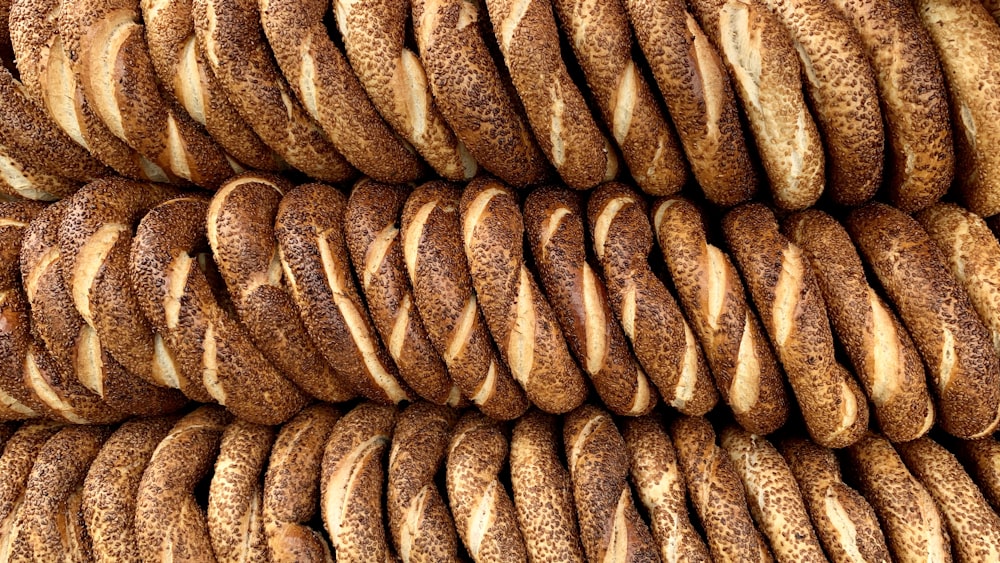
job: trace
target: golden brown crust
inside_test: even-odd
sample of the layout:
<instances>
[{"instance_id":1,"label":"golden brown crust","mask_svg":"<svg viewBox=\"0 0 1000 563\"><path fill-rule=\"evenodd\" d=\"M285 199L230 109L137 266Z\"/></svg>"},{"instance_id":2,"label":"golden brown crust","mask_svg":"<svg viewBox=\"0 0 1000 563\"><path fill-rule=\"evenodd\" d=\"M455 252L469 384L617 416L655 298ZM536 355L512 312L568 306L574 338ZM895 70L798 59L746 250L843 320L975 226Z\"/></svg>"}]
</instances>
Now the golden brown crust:
<instances>
[{"instance_id":1,"label":"golden brown crust","mask_svg":"<svg viewBox=\"0 0 1000 563\"><path fill-rule=\"evenodd\" d=\"M588 391L582 374L572 358L551 306L538 286L522 255L524 226L516 196L512 189L489 177L480 177L469 184L463 192L459 207L460 211L465 254L480 307L502 358L509 367L514 378L525 390L529 400L544 411L558 414L567 412L577 407L586 399Z\"/></svg>"},{"instance_id":2,"label":"golden brown crust","mask_svg":"<svg viewBox=\"0 0 1000 563\"><path fill-rule=\"evenodd\" d=\"M832 333L818 284L802 250L781 234L773 212L761 204L747 204L730 212L723 220L723 231L728 245L742 274L778 357L784 368L801 409L811 437L818 443L827 447L844 447L856 441L868 426L868 406L866 398L854 377L836 361Z\"/></svg>"},{"instance_id":3,"label":"golden brown crust","mask_svg":"<svg viewBox=\"0 0 1000 563\"><path fill-rule=\"evenodd\" d=\"M712 409L717 402L718 394L711 379L699 345L672 296L650 268L648 260L653 246L653 239L644 201L637 192L621 183L607 183L598 188L590 198L587 211L588 225L598 261L602 268L612 309L630 341L637 358L665 402L687 414L700 415Z\"/></svg>"},{"instance_id":4,"label":"golden brown crust","mask_svg":"<svg viewBox=\"0 0 1000 563\"><path fill-rule=\"evenodd\" d=\"M474 293L468 265L463 250L462 228L459 216L460 189L444 182L431 182L413 191L404 206L401 221L404 259L417 306L425 323L429 338L447 365L449 373L464 395L488 416L499 419L513 419L524 413L529 404L522 389L517 385L506 365L500 359L488 333Z\"/></svg>"},{"instance_id":5,"label":"golden brown crust","mask_svg":"<svg viewBox=\"0 0 1000 563\"><path fill-rule=\"evenodd\" d=\"M398 371L379 339L355 285L344 237L344 221L347 198L335 188L321 184L307 184L289 192L281 199L275 224L282 268L307 330L331 366L361 395L381 403L394 404L410 398L411 391L398 378Z\"/></svg>"},{"instance_id":6,"label":"golden brown crust","mask_svg":"<svg viewBox=\"0 0 1000 563\"><path fill-rule=\"evenodd\" d=\"M670 432L693 506L704 530L712 558L719 563L742 561L769 562L773 559L764 539L754 526L747 504L745 493L741 481L728 456L716 443L715 433L710 423L703 418L683 416L670 423Z\"/></svg>"},{"instance_id":7,"label":"golden brown crust","mask_svg":"<svg viewBox=\"0 0 1000 563\"><path fill-rule=\"evenodd\" d=\"M13 526L19 517L20 508L23 504L25 489L35 461L46 442L62 428L61 424L50 421L30 421L23 424L7 442L0 457L0 500L0 561L10 561L12 542L18 543L17 538L20 533L20 526Z\"/></svg>"},{"instance_id":8,"label":"golden brown crust","mask_svg":"<svg viewBox=\"0 0 1000 563\"><path fill-rule=\"evenodd\" d=\"M678 296L694 331L698 336L722 398L730 407L737 422L752 433L767 434L781 427L787 419L789 409L783 376L755 313L748 305L743 284L729 256L708 242L702 212L687 199L675 197L655 201L652 218L658 242Z\"/></svg>"},{"instance_id":9,"label":"golden brown crust","mask_svg":"<svg viewBox=\"0 0 1000 563\"><path fill-rule=\"evenodd\" d=\"M280 177L258 173L246 173L224 183L216 193L208 209L207 220L207 235L215 261L225 282L240 319L258 348L271 363L306 393L326 402L342 402L355 396L355 391L324 358L315 342L309 337L281 268L277 238L273 228L282 196L294 187Z\"/></svg>"},{"instance_id":10,"label":"golden brown crust","mask_svg":"<svg viewBox=\"0 0 1000 563\"><path fill-rule=\"evenodd\" d=\"M415 302L407 277L402 248L402 235L400 231L400 214L410 191L404 187L377 183L364 178L354 186L347 204L344 221L344 234L361 290L364 294L372 320L398 369L401 377L421 397L434 403L455 406L462 400L461 391L452 383L443 360L433 347Z\"/></svg>"},{"instance_id":11,"label":"golden brown crust","mask_svg":"<svg viewBox=\"0 0 1000 563\"><path fill-rule=\"evenodd\" d=\"M954 451L964 463L979 488L995 511L1000 507L1000 443L993 436L977 440L962 441L955 445Z\"/></svg>"},{"instance_id":12,"label":"golden brown crust","mask_svg":"<svg viewBox=\"0 0 1000 563\"><path fill-rule=\"evenodd\" d=\"M524 202L524 224L533 257L533 263L563 331L567 344L608 409L619 415L640 415L649 413L658 402L658 396L630 349L621 327L616 323L608 300L606 287L587 259L583 203L578 193L565 188L543 187L533 191Z\"/></svg>"},{"instance_id":13,"label":"golden brown crust","mask_svg":"<svg viewBox=\"0 0 1000 563\"><path fill-rule=\"evenodd\" d=\"M322 461L321 502L323 520L338 562L392 562L394 558L386 539L382 499L384 483L384 455L390 441L397 414L393 407L371 403L365 403L356 407L337 421L327 442Z\"/></svg>"},{"instance_id":14,"label":"golden brown crust","mask_svg":"<svg viewBox=\"0 0 1000 563\"><path fill-rule=\"evenodd\" d=\"M629 455L630 473L632 484L639 499L646 509L654 538L658 545L661 560L667 562L710 562L711 558L705 542L692 525L688 513L685 480L668 433L656 415L625 419L623 435Z\"/></svg>"},{"instance_id":15,"label":"golden brown crust","mask_svg":"<svg viewBox=\"0 0 1000 563\"><path fill-rule=\"evenodd\" d=\"M918 438L930 430L934 422L933 402L928 392L923 365L911 338L895 314L868 283L861 260L846 230L832 217L818 210L809 210L787 218L783 224L783 232L802 249L808 258L827 309L832 326L871 402L881 430L892 442L903 442Z\"/></svg>"},{"instance_id":16,"label":"golden brown crust","mask_svg":"<svg viewBox=\"0 0 1000 563\"><path fill-rule=\"evenodd\" d=\"M10 147L0 143L0 199L16 201L22 199L43 202L51 202L70 195L76 191L80 186L78 182L53 174L14 158Z\"/></svg>"},{"instance_id":17,"label":"golden brown crust","mask_svg":"<svg viewBox=\"0 0 1000 563\"><path fill-rule=\"evenodd\" d=\"M206 246L205 224L208 202L197 196L182 196L165 202L152 209L140 223L133 241L130 264L132 284L154 329L162 334L167 347L173 350L179 367L180 387L190 398L205 397L225 406L242 419L263 424L278 424L288 419L305 405L307 397L271 365L254 345L238 320L220 305L206 275L199 266L195 257L198 250Z\"/></svg>"},{"instance_id":18,"label":"golden brown crust","mask_svg":"<svg viewBox=\"0 0 1000 563\"><path fill-rule=\"evenodd\" d=\"M402 412L397 422L389 455L386 498L389 530L398 554L403 563L421 563L458 561L457 552L458 540L454 523L435 481L443 466L451 430L457 419L455 411L449 407L425 403L415 403Z\"/></svg>"},{"instance_id":19,"label":"golden brown crust","mask_svg":"<svg viewBox=\"0 0 1000 563\"><path fill-rule=\"evenodd\" d=\"M853 211L844 223L859 250L874 273L908 329L927 367L929 379L937 400L939 420L944 431L966 439L992 434L1000 419L1000 361L990 339L988 330L979 319L968 296L948 272L938 248L916 220L893 208L882 204L875 204Z\"/></svg>"}]
</instances>

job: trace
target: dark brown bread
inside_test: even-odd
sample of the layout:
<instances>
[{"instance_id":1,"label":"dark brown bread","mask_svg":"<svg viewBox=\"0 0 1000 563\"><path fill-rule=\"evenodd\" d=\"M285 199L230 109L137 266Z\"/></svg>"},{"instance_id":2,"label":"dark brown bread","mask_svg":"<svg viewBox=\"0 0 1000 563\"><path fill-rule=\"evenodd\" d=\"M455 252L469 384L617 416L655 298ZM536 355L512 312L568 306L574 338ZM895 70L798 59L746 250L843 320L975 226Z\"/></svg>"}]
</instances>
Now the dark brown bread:
<instances>
[{"instance_id":1,"label":"dark brown bread","mask_svg":"<svg viewBox=\"0 0 1000 563\"><path fill-rule=\"evenodd\" d=\"M12 543L18 543L17 538L20 533L20 526L14 526L19 517L20 508L23 504L26 485L35 461L46 442L63 427L60 423L49 421L28 421L21 426L6 443L0 458L0 501L0 560L10 561Z\"/></svg>"}]
</instances>

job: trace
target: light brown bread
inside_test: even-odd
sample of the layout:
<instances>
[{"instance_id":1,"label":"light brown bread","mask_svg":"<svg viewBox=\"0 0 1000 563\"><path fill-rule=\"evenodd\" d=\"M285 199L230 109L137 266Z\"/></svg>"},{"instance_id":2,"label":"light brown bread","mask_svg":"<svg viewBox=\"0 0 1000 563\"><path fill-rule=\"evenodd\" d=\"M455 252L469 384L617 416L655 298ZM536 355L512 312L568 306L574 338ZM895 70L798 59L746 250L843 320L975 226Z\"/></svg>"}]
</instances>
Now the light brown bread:
<instances>
[{"instance_id":1,"label":"light brown bread","mask_svg":"<svg viewBox=\"0 0 1000 563\"><path fill-rule=\"evenodd\" d=\"M12 543L22 544L19 538L21 527L13 525L18 521L20 510L23 505L25 489L35 461L46 442L63 427L60 423L49 421L30 421L23 424L19 428L7 442L0 457L0 501L0 561L10 561Z\"/></svg>"},{"instance_id":2,"label":"light brown bread","mask_svg":"<svg viewBox=\"0 0 1000 563\"><path fill-rule=\"evenodd\" d=\"M13 152L10 147L0 144L0 198L6 201L28 200L43 202L51 202L74 193L79 187L79 183L69 179L50 173L19 160L12 156Z\"/></svg>"},{"instance_id":3,"label":"light brown bread","mask_svg":"<svg viewBox=\"0 0 1000 563\"><path fill-rule=\"evenodd\" d=\"M953 450L963 462L973 480L995 511L1000 507L1000 443L993 436L981 439L962 441L954 446Z\"/></svg>"}]
</instances>

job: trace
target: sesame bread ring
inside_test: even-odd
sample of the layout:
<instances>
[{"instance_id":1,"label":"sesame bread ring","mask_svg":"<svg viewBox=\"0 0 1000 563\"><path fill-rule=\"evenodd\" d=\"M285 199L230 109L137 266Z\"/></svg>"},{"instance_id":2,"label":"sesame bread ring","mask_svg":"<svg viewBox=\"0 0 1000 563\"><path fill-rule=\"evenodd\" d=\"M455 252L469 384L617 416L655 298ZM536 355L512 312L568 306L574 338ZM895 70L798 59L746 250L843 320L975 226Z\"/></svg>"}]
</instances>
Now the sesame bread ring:
<instances>
[{"instance_id":1,"label":"sesame bread ring","mask_svg":"<svg viewBox=\"0 0 1000 563\"><path fill-rule=\"evenodd\" d=\"M209 202L194 195L169 200L152 209L139 224L133 242L130 262L133 286L154 329L162 334L167 348L173 350L179 369L181 390L191 398L205 396L226 407L241 418L261 424L278 424L288 419L305 405L307 397L270 364L253 344L242 325L220 305L205 274L200 268L194 254L205 245L205 219Z\"/></svg>"},{"instance_id":2,"label":"sesame bread ring","mask_svg":"<svg viewBox=\"0 0 1000 563\"><path fill-rule=\"evenodd\" d=\"M771 193L777 208L793 210L807 208L816 202L824 190L824 154L821 136L807 106L802 89L801 67L793 43L777 17L759 0L692 0L690 4L702 28L716 46L729 72L747 118L765 171L771 186Z\"/></svg>"},{"instance_id":3,"label":"sesame bread ring","mask_svg":"<svg viewBox=\"0 0 1000 563\"><path fill-rule=\"evenodd\" d=\"M269 562L268 547L262 515L264 472L275 436L275 429L237 419L227 427L223 433L209 492L207 511L207 524L215 557L219 563Z\"/></svg>"},{"instance_id":4,"label":"sesame bread ring","mask_svg":"<svg viewBox=\"0 0 1000 563\"><path fill-rule=\"evenodd\" d=\"M699 415L711 411L719 397L710 376L700 346L680 311L673 297L651 269L648 260L654 243L644 201L637 192L620 183L607 183L598 188L590 198L587 211L589 228L596 256L602 268L612 309L632 344L635 354L646 373L656 386L665 402L684 413Z\"/></svg>"},{"instance_id":5,"label":"sesame bread ring","mask_svg":"<svg viewBox=\"0 0 1000 563\"><path fill-rule=\"evenodd\" d=\"M322 19L332 4L321 0L296 1L284 0L260 0L260 22L276 61L292 89L310 116L320 124L332 142L348 161L366 175L387 182L404 182L414 180L423 174L423 166L418 155L386 124L339 48L330 39ZM400 87L398 99L410 100L410 91L405 84ZM408 13L400 6L398 12L402 18Z\"/></svg>"},{"instance_id":6,"label":"sesame bread ring","mask_svg":"<svg viewBox=\"0 0 1000 563\"><path fill-rule=\"evenodd\" d=\"M728 454L747 494L747 503L758 526L768 539L776 560L794 562L827 562L826 558L812 525L796 481L783 457L764 437L751 434L736 426L729 426L721 432L720 445Z\"/></svg>"},{"instance_id":7,"label":"sesame bread ring","mask_svg":"<svg viewBox=\"0 0 1000 563\"><path fill-rule=\"evenodd\" d=\"M489 417L507 420L517 418L527 410L529 404L524 393L496 352L479 308L463 247L462 228L459 214L460 190L455 186L441 182L431 182L414 190L404 205L401 221L404 259L416 303L431 341L447 366L450 375L465 396Z\"/></svg>"},{"instance_id":8,"label":"sesame bread ring","mask_svg":"<svg viewBox=\"0 0 1000 563\"><path fill-rule=\"evenodd\" d=\"M331 367L307 332L291 294L286 286L279 258L278 242L274 230L275 219L282 196L292 189L292 185L279 177L257 173L246 173L224 183L216 193L208 209L207 234L215 261L225 282L240 319L256 345L268 360L305 392L323 401L342 402L355 396L354 389Z\"/></svg>"},{"instance_id":9,"label":"sesame bread ring","mask_svg":"<svg viewBox=\"0 0 1000 563\"><path fill-rule=\"evenodd\" d=\"M202 187L214 188L233 173L233 168L220 146L168 95L161 91L146 45L138 0L67 0L61 3L60 31L67 46L73 43L67 36L78 38L74 70L92 107L115 136L171 174Z\"/></svg>"},{"instance_id":10,"label":"sesame bread ring","mask_svg":"<svg viewBox=\"0 0 1000 563\"><path fill-rule=\"evenodd\" d=\"M898 445L898 450L906 465L926 488L938 505L949 531L956 560L970 562L1000 560L1000 519L987 502L982 493L954 455L928 437Z\"/></svg>"},{"instance_id":11,"label":"sesame bread ring","mask_svg":"<svg viewBox=\"0 0 1000 563\"><path fill-rule=\"evenodd\" d=\"M372 102L393 129L412 144L434 170L445 179L456 181L469 180L476 174L478 164L456 137L435 105L421 61L405 44L410 18L410 2L406 0L333 0L333 10L348 60ZM311 0L325 9L325 1ZM321 20L321 9L315 11L317 21Z\"/></svg>"},{"instance_id":12,"label":"sesame bread ring","mask_svg":"<svg viewBox=\"0 0 1000 563\"><path fill-rule=\"evenodd\" d=\"M669 124L650 86L632 58L633 42L624 4L621 0L606 0L594 2L583 0L557 0L552 3L564 34L571 39L570 43L586 78L590 92L595 98L604 124L611 133L636 184L646 193L659 196L669 195L680 190L688 178L687 168L676 133Z\"/></svg>"},{"instance_id":13,"label":"sesame bread ring","mask_svg":"<svg viewBox=\"0 0 1000 563\"><path fill-rule=\"evenodd\" d=\"M308 524L317 517L320 495L321 463L326 442L341 413L330 405L319 403L306 408L281 427L271 451L264 483L262 515L270 558L273 563L332 562L332 555L323 535Z\"/></svg>"},{"instance_id":14,"label":"sesame bread ring","mask_svg":"<svg viewBox=\"0 0 1000 563\"><path fill-rule=\"evenodd\" d=\"M458 138L483 168L512 185L523 186L540 182L549 175L548 164L529 128L520 101L515 97L506 75L502 76L484 38L489 19L480 13L482 5L462 0L412 0L411 4L414 35L435 103Z\"/></svg>"},{"instance_id":15,"label":"sesame bread ring","mask_svg":"<svg viewBox=\"0 0 1000 563\"><path fill-rule=\"evenodd\" d=\"M708 200L718 205L731 206L749 199L757 190L759 179L751 161L740 121L735 94L720 56L686 6L684 0L625 0L624 4L638 42L654 76L676 130L697 184Z\"/></svg>"},{"instance_id":16,"label":"sesame bread ring","mask_svg":"<svg viewBox=\"0 0 1000 563\"><path fill-rule=\"evenodd\" d=\"M558 561L568 563L585 561L577 520L570 475L559 456L558 418L533 409L515 423L510 445L510 468L513 499L518 520L530 561Z\"/></svg>"},{"instance_id":17,"label":"sesame bread ring","mask_svg":"<svg viewBox=\"0 0 1000 563\"><path fill-rule=\"evenodd\" d=\"M338 562L390 562L395 560L386 537L383 507L384 479L384 456L390 441L397 414L393 407L365 402L344 415L335 424L323 454L322 466L321 495L322 516Z\"/></svg>"},{"instance_id":18,"label":"sesame bread ring","mask_svg":"<svg viewBox=\"0 0 1000 563\"><path fill-rule=\"evenodd\" d=\"M924 361L931 386L937 400L939 423L946 432L965 439L977 438L993 433L1000 419L1000 364L988 329L979 318L967 294L949 273L940 250L917 221L900 211L883 204L873 204L851 212L845 222L848 232L902 319Z\"/></svg>"},{"instance_id":19,"label":"sesame bread ring","mask_svg":"<svg viewBox=\"0 0 1000 563\"><path fill-rule=\"evenodd\" d=\"M49 173L15 158L10 148L0 142L0 200L18 200L22 199L46 202L54 201L70 195L80 188L80 183L61 176Z\"/></svg>"},{"instance_id":20,"label":"sesame bread ring","mask_svg":"<svg viewBox=\"0 0 1000 563\"><path fill-rule=\"evenodd\" d=\"M365 295L372 320L398 369L401 377L420 397L437 404L457 405L463 400L460 389L451 382L444 362L434 349L416 305L409 283L404 262L400 229L400 215L410 190L403 187L377 183L364 178L355 185L347 203L344 222L344 235L361 288Z\"/></svg>"},{"instance_id":21,"label":"sesame bread ring","mask_svg":"<svg viewBox=\"0 0 1000 563\"><path fill-rule=\"evenodd\" d=\"M730 257L707 240L702 212L688 200L678 197L656 200L651 213L658 242L681 304L701 344L723 400L729 405L737 422L752 433L767 434L780 428L787 421L789 406L783 376L754 311L748 305L743 283Z\"/></svg>"},{"instance_id":22,"label":"sesame bread ring","mask_svg":"<svg viewBox=\"0 0 1000 563\"><path fill-rule=\"evenodd\" d=\"M332 367L363 396L381 403L394 404L411 399L411 391L399 380L397 370L381 343L356 288L344 238L346 197L335 188L321 184L307 184L287 193L280 202L274 230L278 241L282 268L307 330Z\"/></svg>"},{"instance_id":23,"label":"sesame bread ring","mask_svg":"<svg viewBox=\"0 0 1000 563\"><path fill-rule=\"evenodd\" d=\"M437 477L443 467L451 431L458 417L452 408L428 403L415 403L401 413L396 424L389 456L386 498L389 529L397 552L403 563L421 563L457 561L458 538L454 523L436 482Z\"/></svg>"},{"instance_id":24,"label":"sesame bread ring","mask_svg":"<svg viewBox=\"0 0 1000 563\"><path fill-rule=\"evenodd\" d=\"M995 511L1000 507L1000 443L993 437L982 438L984 439L963 441L955 445L954 451L963 462L977 485Z\"/></svg>"},{"instance_id":25,"label":"sesame bread ring","mask_svg":"<svg viewBox=\"0 0 1000 563\"><path fill-rule=\"evenodd\" d=\"M744 489L739 476L726 452L717 445L715 433L710 423L705 418L682 416L671 423L670 432L693 506L703 528L713 560L720 563L737 562L772 562L773 558L764 539L755 527L748 508Z\"/></svg>"},{"instance_id":26,"label":"sesame bread ring","mask_svg":"<svg viewBox=\"0 0 1000 563\"><path fill-rule=\"evenodd\" d=\"M262 170L278 170L285 167L284 163L254 132L237 112L209 68L204 56L196 44L191 0L140 0L148 52L164 91L174 98L179 104L226 152L243 165Z\"/></svg>"},{"instance_id":27,"label":"sesame bread ring","mask_svg":"<svg viewBox=\"0 0 1000 563\"><path fill-rule=\"evenodd\" d=\"M35 461L44 445L62 426L52 421L30 421L21 425L7 442L0 457L0 513L0 561L10 561L12 543L19 535L20 528L14 526L19 516L20 509L23 504L25 488Z\"/></svg>"},{"instance_id":28,"label":"sesame bread ring","mask_svg":"<svg viewBox=\"0 0 1000 563\"><path fill-rule=\"evenodd\" d=\"M956 153L959 193L965 205L974 212L985 217L1000 213L1000 153L992 149L1000 140L1000 28L980 2L975 0L919 0L913 4L921 21L934 43L944 74L950 96Z\"/></svg>"},{"instance_id":29,"label":"sesame bread ring","mask_svg":"<svg viewBox=\"0 0 1000 563\"><path fill-rule=\"evenodd\" d=\"M142 476L135 501L135 529L137 548L140 560L146 563L156 563L164 561L201 561L211 563L215 561L204 512L195 496L195 488L211 473L224 429L231 418L221 407L206 405L192 412L179 421L156 447Z\"/></svg>"},{"instance_id":30,"label":"sesame bread ring","mask_svg":"<svg viewBox=\"0 0 1000 563\"><path fill-rule=\"evenodd\" d=\"M566 184L575 189L589 189L601 182L614 179L618 173L618 158L612 146L598 127L580 91L571 79L562 57L557 26L550 3L541 1L488 0L486 4L496 39L516 91L524 105L528 119L543 152Z\"/></svg>"},{"instance_id":31,"label":"sesame bread ring","mask_svg":"<svg viewBox=\"0 0 1000 563\"><path fill-rule=\"evenodd\" d=\"M725 238L745 281L778 357L784 368L801 410L810 436L819 444L828 447L844 447L856 441L867 428L869 415L867 399L853 376L836 361L833 336L820 290L807 258L801 248L782 235L773 212L762 204L747 204L727 213L722 224Z\"/></svg>"},{"instance_id":32,"label":"sesame bread ring","mask_svg":"<svg viewBox=\"0 0 1000 563\"><path fill-rule=\"evenodd\" d=\"M784 221L783 232L803 250L810 263L834 330L871 402L881 430L892 442L905 442L926 434L933 425L935 416L923 365L908 332L892 310L868 283L862 262L846 230L832 217L818 210L809 210L792 215Z\"/></svg>"},{"instance_id":33,"label":"sesame bread ring","mask_svg":"<svg viewBox=\"0 0 1000 563\"><path fill-rule=\"evenodd\" d=\"M514 506L509 493L498 477L506 464L508 452L508 442L501 424L471 410L461 418L453 429L447 455L446 478L449 503L458 533L468 553L475 563L495 563L527 560L527 553L519 527Z\"/></svg>"},{"instance_id":34,"label":"sesame bread ring","mask_svg":"<svg viewBox=\"0 0 1000 563\"><path fill-rule=\"evenodd\" d=\"M826 173L829 196L835 204L849 206L860 205L872 197L881 184L883 167L885 138L874 71L865 55L858 32L829 0L761 0L780 20L790 36L802 66L804 79L803 83L826 149Z\"/></svg>"},{"instance_id":35,"label":"sesame bread ring","mask_svg":"<svg viewBox=\"0 0 1000 563\"><path fill-rule=\"evenodd\" d=\"M543 411L559 414L573 410L586 399L588 391L583 375L571 356L555 315L522 256L524 226L516 195L512 189L489 177L480 177L469 184L463 192L460 209L465 254L480 306L501 355L516 380L525 390L529 400Z\"/></svg>"},{"instance_id":36,"label":"sesame bread ring","mask_svg":"<svg viewBox=\"0 0 1000 563\"><path fill-rule=\"evenodd\" d=\"M97 563L138 563L140 559L136 539L134 518L136 505L136 497L142 476L155 449L177 421L178 417L157 417L132 420L121 425L107 440L91 464L83 485L83 515L91 541L93 560Z\"/></svg>"},{"instance_id":37,"label":"sesame bread ring","mask_svg":"<svg viewBox=\"0 0 1000 563\"><path fill-rule=\"evenodd\" d=\"M947 93L941 67L929 34L921 25L912 4L905 0L831 0L830 4L834 6L849 20L859 36L875 75L880 96L890 150L888 196L892 204L908 212L922 208L938 200L950 188L955 170L955 159Z\"/></svg>"},{"instance_id":38,"label":"sesame bread ring","mask_svg":"<svg viewBox=\"0 0 1000 563\"><path fill-rule=\"evenodd\" d=\"M874 508L884 531L894 560L902 563L935 561L952 562L952 552L946 524L932 496L910 472L890 442L881 436L868 433L847 450L852 472L862 492Z\"/></svg>"},{"instance_id":39,"label":"sesame bread ring","mask_svg":"<svg viewBox=\"0 0 1000 563\"><path fill-rule=\"evenodd\" d=\"M891 559L884 535L874 510L861 494L844 483L839 465L833 450L819 446L804 438L795 438L782 441L778 446L795 478L817 534L832 563L855 563L863 561L873 563L889 563Z\"/></svg>"},{"instance_id":40,"label":"sesame bread ring","mask_svg":"<svg viewBox=\"0 0 1000 563\"><path fill-rule=\"evenodd\" d=\"M637 562L658 560L658 549L650 531L635 507L632 491L627 481L629 462L626 444L609 414L594 406L585 405L566 416L563 427L563 443L572 483L572 487L579 523L581 541L589 561L620 561Z\"/></svg>"},{"instance_id":41,"label":"sesame bread ring","mask_svg":"<svg viewBox=\"0 0 1000 563\"><path fill-rule=\"evenodd\" d=\"M982 0L982 4L997 22L1000 23L1000 1L996 0Z\"/></svg>"},{"instance_id":42,"label":"sesame bread ring","mask_svg":"<svg viewBox=\"0 0 1000 563\"><path fill-rule=\"evenodd\" d=\"M197 43L216 79L238 112L266 144L274 150L290 165L316 179L334 182L346 180L355 173L319 126L298 102L276 66L260 25L260 12L253 0L193 0L192 9Z\"/></svg>"},{"instance_id":43,"label":"sesame bread ring","mask_svg":"<svg viewBox=\"0 0 1000 563\"><path fill-rule=\"evenodd\" d=\"M684 561L692 563L711 561L707 545L689 520L685 482L670 437L656 415L625 419L623 435L629 456L630 476L636 493L646 510L662 561Z\"/></svg>"},{"instance_id":44,"label":"sesame bread ring","mask_svg":"<svg viewBox=\"0 0 1000 563\"><path fill-rule=\"evenodd\" d=\"M533 263L563 331L567 344L582 368L586 372L605 406L614 413L622 415L641 415L650 412L658 402L658 396L629 347L624 333L612 313L604 283L588 261L585 237L583 202L578 193L565 188L544 187L531 192L524 204L524 222L533 257Z\"/></svg>"}]
</instances>

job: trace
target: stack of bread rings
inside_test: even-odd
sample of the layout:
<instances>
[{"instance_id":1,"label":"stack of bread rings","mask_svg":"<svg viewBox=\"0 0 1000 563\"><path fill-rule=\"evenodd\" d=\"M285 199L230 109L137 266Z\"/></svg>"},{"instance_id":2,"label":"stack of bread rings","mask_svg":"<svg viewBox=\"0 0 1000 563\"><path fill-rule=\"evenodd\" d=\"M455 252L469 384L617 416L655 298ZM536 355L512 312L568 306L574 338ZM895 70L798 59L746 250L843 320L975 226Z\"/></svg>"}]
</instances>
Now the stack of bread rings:
<instances>
[{"instance_id":1,"label":"stack of bread rings","mask_svg":"<svg viewBox=\"0 0 1000 563\"><path fill-rule=\"evenodd\" d=\"M159 561L645 562L668 561L1000 561L1000 0L0 0L0 562Z\"/></svg>"}]
</instances>

